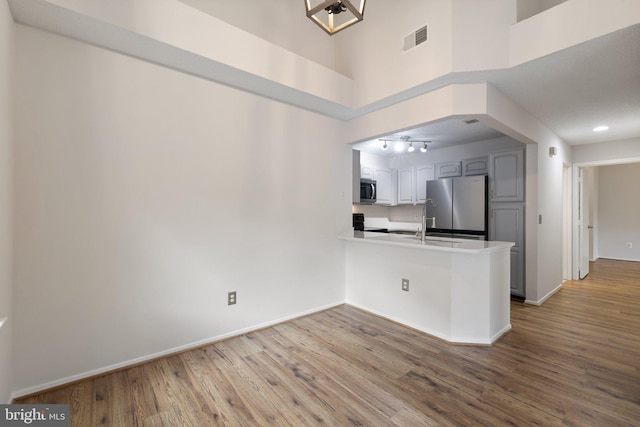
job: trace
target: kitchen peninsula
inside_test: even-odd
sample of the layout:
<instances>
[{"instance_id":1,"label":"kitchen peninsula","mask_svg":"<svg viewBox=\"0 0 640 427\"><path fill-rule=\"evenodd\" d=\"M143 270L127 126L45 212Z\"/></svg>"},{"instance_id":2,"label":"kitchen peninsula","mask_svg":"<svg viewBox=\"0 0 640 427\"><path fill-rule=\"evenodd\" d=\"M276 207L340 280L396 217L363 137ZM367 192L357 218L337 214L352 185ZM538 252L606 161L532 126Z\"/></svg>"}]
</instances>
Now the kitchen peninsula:
<instances>
[{"instance_id":1,"label":"kitchen peninsula","mask_svg":"<svg viewBox=\"0 0 640 427\"><path fill-rule=\"evenodd\" d=\"M423 241L416 236L363 232L355 232L339 237L346 242L346 302L352 305L453 343L490 345L510 329L510 249L515 244L506 242L428 237Z\"/></svg>"}]
</instances>

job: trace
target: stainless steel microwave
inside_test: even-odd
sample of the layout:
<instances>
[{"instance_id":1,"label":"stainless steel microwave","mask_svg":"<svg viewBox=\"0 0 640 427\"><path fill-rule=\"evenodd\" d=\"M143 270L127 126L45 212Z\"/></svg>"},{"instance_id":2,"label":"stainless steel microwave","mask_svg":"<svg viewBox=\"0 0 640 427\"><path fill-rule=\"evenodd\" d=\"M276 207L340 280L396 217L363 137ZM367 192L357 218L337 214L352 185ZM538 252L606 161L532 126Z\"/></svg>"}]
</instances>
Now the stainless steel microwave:
<instances>
[{"instance_id":1,"label":"stainless steel microwave","mask_svg":"<svg viewBox=\"0 0 640 427\"><path fill-rule=\"evenodd\" d=\"M360 204L372 204L376 202L377 194L377 184L375 180L365 179L360 179Z\"/></svg>"}]
</instances>

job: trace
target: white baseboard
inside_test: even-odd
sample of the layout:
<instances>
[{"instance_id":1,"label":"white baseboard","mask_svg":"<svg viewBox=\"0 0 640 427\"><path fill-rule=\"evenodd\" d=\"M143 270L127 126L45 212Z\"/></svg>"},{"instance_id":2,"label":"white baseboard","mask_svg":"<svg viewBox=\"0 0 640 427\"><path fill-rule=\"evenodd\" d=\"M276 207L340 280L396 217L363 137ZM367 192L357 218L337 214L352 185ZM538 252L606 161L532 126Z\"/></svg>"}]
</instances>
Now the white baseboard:
<instances>
[{"instance_id":1,"label":"white baseboard","mask_svg":"<svg viewBox=\"0 0 640 427\"><path fill-rule=\"evenodd\" d=\"M525 303L531 305L540 306L548 299L561 289L562 289L563 284L561 284L547 294L542 298L536 301L530 300L525 300Z\"/></svg>"},{"instance_id":2,"label":"white baseboard","mask_svg":"<svg viewBox=\"0 0 640 427\"><path fill-rule=\"evenodd\" d=\"M601 256L597 259L605 259L612 260L625 261L636 262L640 262L640 259L621 258L615 257Z\"/></svg>"},{"instance_id":3,"label":"white baseboard","mask_svg":"<svg viewBox=\"0 0 640 427\"><path fill-rule=\"evenodd\" d=\"M512 325L509 323L508 325L492 337L491 338L491 344L495 343L498 340L508 332L512 329Z\"/></svg>"},{"instance_id":4,"label":"white baseboard","mask_svg":"<svg viewBox=\"0 0 640 427\"><path fill-rule=\"evenodd\" d=\"M442 340L452 344L467 345L491 345L512 328L511 324L508 325L492 337L489 339L481 339L474 337L456 337L443 334L423 327L395 316L392 316L382 312L348 302L346 304L368 313L407 327Z\"/></svg>"},{"instance_id":5,"label":"white baseboard","mask_svg":"<svg viewBox=\"0 0 640 427\"><path fill-rule=\"evenodd\" d=\"M122 369L160 358L180 353L206 345L230 338L238 336L275 325L329 309L345 304L345 301L339 301L281 318L255 325L245 328L202 340L133 359L125 361L112 365L81 373L42 384L13 392L10 397L12 401L16 399L60 386Z\"/></svg>"}]
</instances>

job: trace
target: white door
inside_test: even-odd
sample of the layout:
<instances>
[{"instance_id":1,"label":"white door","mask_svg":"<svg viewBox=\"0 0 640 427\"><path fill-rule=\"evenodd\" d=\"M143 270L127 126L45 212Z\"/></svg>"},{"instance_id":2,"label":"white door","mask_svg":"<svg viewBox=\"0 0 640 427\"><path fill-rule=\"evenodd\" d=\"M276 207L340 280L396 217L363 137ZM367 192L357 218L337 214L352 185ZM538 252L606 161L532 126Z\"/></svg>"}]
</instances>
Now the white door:
<instances>
[{"instance_id":1,"label":"white door","mask_svg":"<svg viewBox=\"0 0 640 427\"><path fill-rule=\"evenodd\" d=\"M589 193L590 191L587 171L583 168L579 168L579 178L578 182L579 188L578 218L579 230L579 278L584 279L589 273L590 236L589 199Z\"/></svg>"}]
</instances>

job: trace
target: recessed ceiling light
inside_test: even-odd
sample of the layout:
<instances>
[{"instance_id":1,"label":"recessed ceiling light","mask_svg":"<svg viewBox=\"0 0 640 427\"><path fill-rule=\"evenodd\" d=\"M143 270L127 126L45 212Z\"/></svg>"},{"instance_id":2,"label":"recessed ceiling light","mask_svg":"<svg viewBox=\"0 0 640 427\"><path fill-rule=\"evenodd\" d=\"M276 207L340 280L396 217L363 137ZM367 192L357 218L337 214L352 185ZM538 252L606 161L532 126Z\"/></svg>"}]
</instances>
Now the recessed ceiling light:
<instances>
[{"instance_id":1,"label":"recessed ceiling light","mask_svg":"<svg viewBox=\"0 0 640 427\"><path fill-rule=\"evenodd\" d=\"M605 131L609 129L609 126L603 125L602 126L598 126L594 128L593 129L594 132L601 132Z\"/></svg>"}]
</instances>

